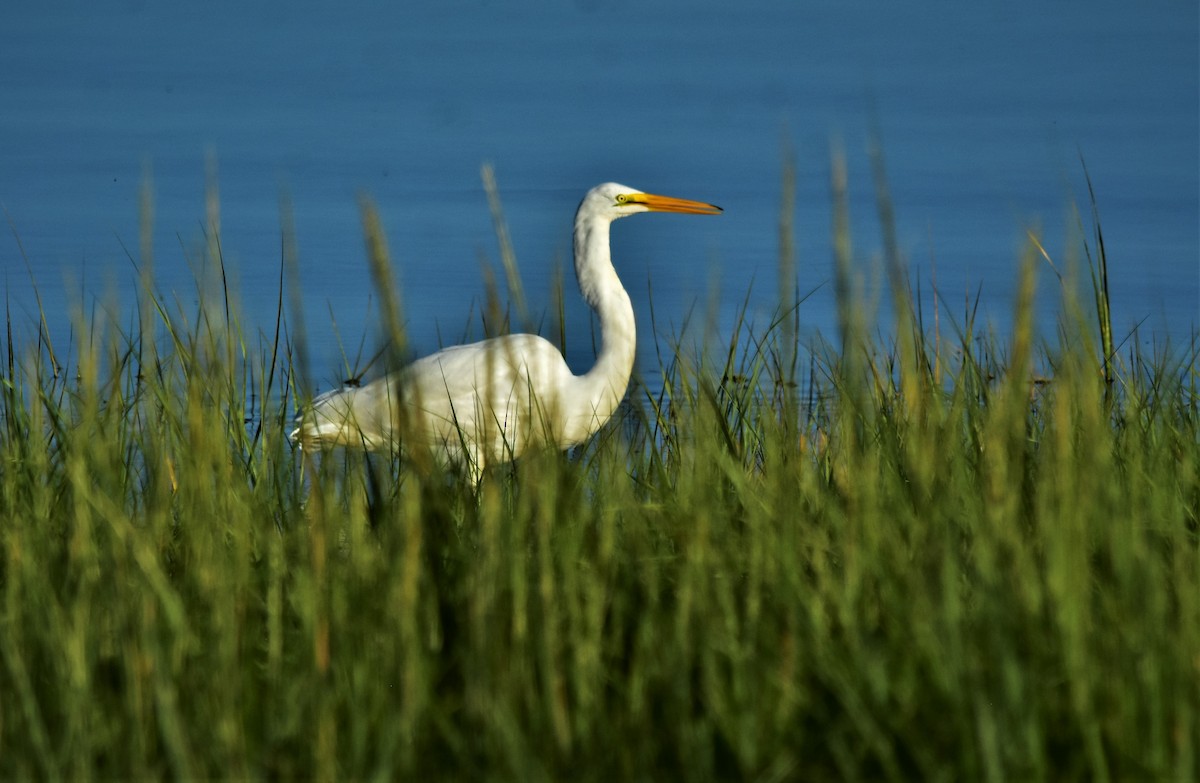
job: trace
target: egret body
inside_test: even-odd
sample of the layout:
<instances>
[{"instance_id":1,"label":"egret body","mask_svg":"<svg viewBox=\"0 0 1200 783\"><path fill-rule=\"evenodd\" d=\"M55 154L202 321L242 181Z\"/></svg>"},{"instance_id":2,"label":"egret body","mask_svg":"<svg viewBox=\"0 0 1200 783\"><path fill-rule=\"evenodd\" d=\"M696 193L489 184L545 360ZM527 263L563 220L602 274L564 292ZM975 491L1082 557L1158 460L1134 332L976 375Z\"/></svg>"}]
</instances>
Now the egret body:
<instances>
[{"instance_id":1,"label":"egret body","mask_svg":"<svg viewBox=\"0 0 1200 783\"><path fill-rule=\"evenodd\" d=\"M648 211L718 215L720 208L705 203L649 194L611 182L590 189L579 205L574 223L574 262L581 295L598 316L602 344L595 364L585 375L573 375L559 349L542 337L529 334L508 335L438 351L365 386L331 391L315 398L291 437L307 450L326 445L360 446L370 450L424 448L443 460L463 464L476 482L486 465L513 460L532 447L542 445L565 449L583 442L608 421L624 396L632 370L636 348L635 320L631 302L612 265L609 234L613 220Z\"/></svg>"}]
</instances>

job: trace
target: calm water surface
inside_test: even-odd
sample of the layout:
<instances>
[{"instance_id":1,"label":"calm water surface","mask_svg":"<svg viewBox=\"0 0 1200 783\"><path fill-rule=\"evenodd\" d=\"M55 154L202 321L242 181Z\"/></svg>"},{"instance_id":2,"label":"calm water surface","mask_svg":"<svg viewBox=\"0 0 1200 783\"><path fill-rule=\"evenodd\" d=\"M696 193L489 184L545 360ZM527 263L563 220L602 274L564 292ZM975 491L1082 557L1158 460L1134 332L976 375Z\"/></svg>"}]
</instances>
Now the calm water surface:
<instances>
[{"instance_id":1,"label":"calm water surface","mask_svg":"<svg viewBox=\"0 0 1200 783\"><path fill-rule=\"evenodd\" d=\"M879 234L866 143L874 122L884 143L902 250L926 294L934 277L952 316L979 290L985 317L1004 329L1025 231L1036 228L1059 263L1071 256L1075 201L1087 206L1079 155L1084 155L1096 189L1111 266L1115 325L1123 334L1142 322L1139 339L1188 340L1200 313L1197 3L1020 2L928 5L922 9L862 3L583 3L556 8L456 1L412 10L379 2L348 10L305 1L255 9L227 1L190 7L130 2L104 12L81 2L6 4L0 12L0 199L12 228L0 242L6 301L19 334L31 334L37 309L27 259L56 339L66 341L74 304L92 305L113 291L128 322L137 275L126 253L138 254L139 187L148 169L154 182L155 272L161 288L188 307L202 255L206 155L217 161L222 247L250 325L271 329L279 274L281 192L293 203L307 325L319 387L343 376L337 337L353 352L377 335L356 199L366 193L378 203L401 278L413 343L421 352L480 333L481 267L499 255L478 169L485 160L495 167L532 310L548 313L554 269L566 268L569 360L578 371L591 361L587 314L575 294L569 259L571 215L583 191L603 180L718 203L728 211L719 219L645 215L614 229L614 256L640 316L643 362L653 357L649 285L660 335L679 329L689 310L719 289L719 320L726 327L749 289L752 317L764 323L776 301L782 150L793 150L799 175L796 225L799 287L814 294L801 307L808 333L833 334L829 176L830 144L839 141L848 156L855 248L869 290L878 278ZM1039 307L1043 325L1055 319L1055 282L1046 268Z\"/></svg>"}]
</instances>

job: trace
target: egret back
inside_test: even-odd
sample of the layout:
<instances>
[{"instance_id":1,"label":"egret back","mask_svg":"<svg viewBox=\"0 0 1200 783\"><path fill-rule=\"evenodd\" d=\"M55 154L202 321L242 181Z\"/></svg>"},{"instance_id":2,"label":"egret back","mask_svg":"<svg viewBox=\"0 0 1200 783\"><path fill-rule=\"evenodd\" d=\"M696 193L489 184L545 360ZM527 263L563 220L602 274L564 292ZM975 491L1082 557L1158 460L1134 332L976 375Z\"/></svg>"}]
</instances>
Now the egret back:
<instances>
[{"instance_id":1,"label":"egret back","mask_svg":"<svg viewBox=\"0 0 1200 783\"><path fill-rule=\"evenodd\" d=\"M308 414L293 436L308 448L324 445L355 445L373 450L426 448L445 461L468 462L478 470L487 464L515 459L530 447L543 444L566 448L584 441L610 418L626 388L611 389L598 400L581 378L572 374L557 347L537 335L518 334L445 349L367 385L330 392L315 398Z\"/></svg>"}]
</instances>

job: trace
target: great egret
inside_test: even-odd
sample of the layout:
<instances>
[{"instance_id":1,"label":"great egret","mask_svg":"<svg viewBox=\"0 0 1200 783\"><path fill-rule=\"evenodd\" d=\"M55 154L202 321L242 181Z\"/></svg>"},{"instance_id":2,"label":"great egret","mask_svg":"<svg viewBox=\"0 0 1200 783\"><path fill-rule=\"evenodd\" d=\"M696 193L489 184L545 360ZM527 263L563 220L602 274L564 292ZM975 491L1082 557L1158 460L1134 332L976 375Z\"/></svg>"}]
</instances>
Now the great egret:
<instances>
[{"instance_id":1,"label":"great egret","mask_svg":"<svg viewBox=\"0 0 1200 783\"><path fill-rule=\"evenodd\" d=\"M601 348L595 364L585 375L574 376L556 346L541 337L529 334L508 335L438 351L365 386L331 391L316 397L290 436L306 450L326 445L358 445L370 450L424 448L443 460L464 465L472 482L478 482L485 465L510 461L537 444L565 449L583 442L609 420L625 393L636 355L635 320L631 302L612 265L609 240L610 224L617 219L648 211L717 215L721 208L705 203L651 194L611 182L590 189L578 207L574 227L575 268L581 295L599 317Z\"/></svg>"}]
</instances>

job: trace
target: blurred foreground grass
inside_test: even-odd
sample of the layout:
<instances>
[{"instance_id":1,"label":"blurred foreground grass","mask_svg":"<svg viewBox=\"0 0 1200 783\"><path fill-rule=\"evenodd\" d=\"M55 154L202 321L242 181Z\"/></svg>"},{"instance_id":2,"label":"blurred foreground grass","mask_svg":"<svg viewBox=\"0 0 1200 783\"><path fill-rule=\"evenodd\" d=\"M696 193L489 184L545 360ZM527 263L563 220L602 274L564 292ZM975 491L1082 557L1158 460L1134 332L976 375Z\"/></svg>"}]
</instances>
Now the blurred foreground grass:
<instances>
[{"instance_id":1,"label":"blurred foreground grass","mask_svg":"<svg viewBox=\"0 0 1200 783\"><path fill-rule=\"evenodd\" d=\"M1031 319L1036 244L1023 262L1012 335L980 340L967 322L951 337L918 321L891 241L887 247L896 315L891 343L869 338L853 289L846 221L834 229L841 345L813 350L805 384L797 381L796 300L785 288L778 321L759 334L743 323L725 350L669 355L660 369L662 394L635 390L624 418L574 454L534 456L487 476L477 495L450 476L419 474L387 458L335 453L304 467L285 439L298 390L301 331L249 338L220 298L187 317L154 293L148 256L137 324L124 330L107 321L79 322L71 357L8 339L0 401L0 779L112 778L977 780L1196 779L1200 774L1200 398L1195 351L1098 351L1068 285L1055 340L1039 340ZM835 160L834 200L845 214Z\"/></svg>"}]
</instances>

